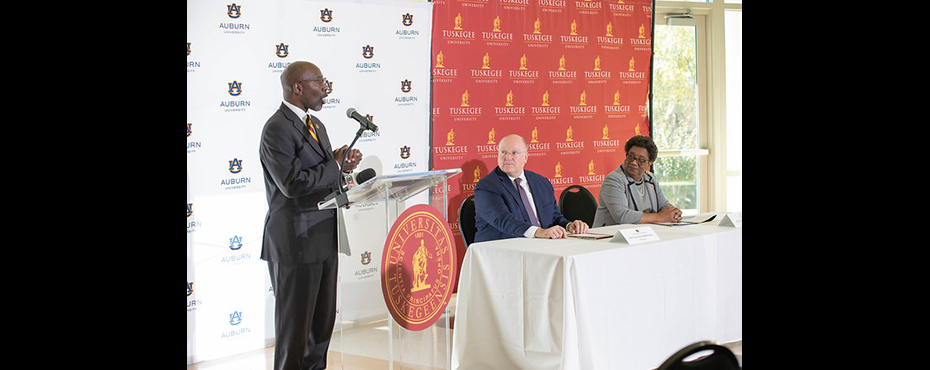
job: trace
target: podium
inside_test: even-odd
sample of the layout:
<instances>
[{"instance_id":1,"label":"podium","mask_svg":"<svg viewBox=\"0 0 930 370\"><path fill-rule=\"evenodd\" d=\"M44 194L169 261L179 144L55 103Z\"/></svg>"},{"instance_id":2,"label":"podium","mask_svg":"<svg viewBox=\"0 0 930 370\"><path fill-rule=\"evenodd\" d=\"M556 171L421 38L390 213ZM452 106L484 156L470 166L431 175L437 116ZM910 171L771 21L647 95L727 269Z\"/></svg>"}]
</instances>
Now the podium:
<instances>
[{"instance_id":1,"label":"podium","mask_svg":"<svg viewBox=\"0 0 930 370\"><path fill-rule=\"evenodd\" d=\"M390 369L407 367L449 369L451 365L451 341L450 316L455 313L449 304L436 322L422 330L411 331L398 324L387 309L381 288L381 263L367 265L378 266L377 276L359 283L352 274L344 274L341 265L338 279L337 316L328 362L331 368L385 368ZM379 260L383 256L371 257L372 254L382 254L387 237L397 218L408 208L418 204L427 204L435 207L448 223L448 179L462 172L461 168L404 174L378 175L350 189L341 196L318 203L319 209L338 209L340 230L340 253L357 258ZM368 306L365 314L352 315L353 305L345 302L354 295L362 295L365 303L353 303ZM375 279L378 285L376 298L370 288ZM375 304L378 311L373 313L371 308ZM356 220L358 214L365 214Z\"/></svg>"}]
</instances>

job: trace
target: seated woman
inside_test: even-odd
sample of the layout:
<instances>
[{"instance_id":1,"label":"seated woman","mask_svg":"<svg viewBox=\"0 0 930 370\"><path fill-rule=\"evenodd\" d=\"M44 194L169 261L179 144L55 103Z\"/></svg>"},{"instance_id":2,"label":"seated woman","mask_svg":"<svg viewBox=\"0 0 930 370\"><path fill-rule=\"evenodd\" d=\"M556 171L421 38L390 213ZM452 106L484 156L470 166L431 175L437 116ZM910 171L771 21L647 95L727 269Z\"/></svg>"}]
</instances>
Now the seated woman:
<instances>
[{"instance_id":1,"label":"seated woman","mask_svg":"<svg viewBox=\"0 0 930 370\"><path fill-rule=\"evenodd\" d=\"M658 150L652 139L648 137L637 135L628 140L625 146L626 158L619 167L606 176L600 189L598 205L592 227L622 224L669 222L679 222L681 218L681 211L666 199L654 175L648 170L657 157Z\"/></svg>"}]
</instances>

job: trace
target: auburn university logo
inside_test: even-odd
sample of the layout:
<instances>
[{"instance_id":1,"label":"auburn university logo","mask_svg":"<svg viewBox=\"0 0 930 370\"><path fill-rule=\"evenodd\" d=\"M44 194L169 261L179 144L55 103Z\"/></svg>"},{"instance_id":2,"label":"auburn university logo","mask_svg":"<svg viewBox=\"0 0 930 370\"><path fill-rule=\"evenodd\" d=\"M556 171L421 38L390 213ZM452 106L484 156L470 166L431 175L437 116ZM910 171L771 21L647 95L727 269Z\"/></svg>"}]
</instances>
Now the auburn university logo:
<instances>
[{"instance_id":1,"label":"auburn university logo","mask_svg":"<svg viewBox=\"0 0 930 370\"><path fill-rule=\"evenodd\" d=\"M333 19L332 15L332 11L327 8L323 8L325 9L320 10L321 14L320 18L322 22L327 23L331 22Z\"/></svg>"},{"instance_id":2,"label":"auburn university logo","mask_svg":"<svg viewBox=\"0 0 930 370\"><path fill-rule=\"evenodd\" d=\"M233 313L229 314L230 319L229 321L230 325L238 325L242 322L241 311L234 311Z\"/></svg>"},{"instance_id":3,"label":"auburn university logo","mask_svg":"<svg viewBox=\"0 0 930 370\"><path fill-rule=\"evenodd\" d=\"M234 174L242 171L242 160L240 160L236 158L232 159L234 160L229 160L229 172Z\"/></svg>"},{"instance_id":4,"label":"auburn university logo","mask_svg":"<svg viewBox=\"0 0 930 370\"><path fill-rule=\"evenodd\" d=\"M369 59L373 58L374 54L373 49L374 47L367 45L362 47L363 50L362 55L365 59Z\"/></svg>"},{"instance_id":5,"label":"auburn university logo","mask_svg":"<svg viewBox=\"0 0 930 370\"><path fill-rule=\"evenodd\" d=\"M408 159L410 156L410 147L406 145L400 148L400 157L403 159Z\"/></svg>"},{"instance_id":6,"label":"auburn university logo","mask_svg":"<svg viewBox=\"0 0 930 370\"><path fill-rule=\"evenodd\" d=\"M234 19L238 19L241 15L241 6L234 3L230 4L232 5L227 5L228 11L227 9L227 14L229 18Z\"/></svg>"},{"instance_id":7,"label":"auburn university logo","mask_svg":"<svg viewBox=\"0 0 930 370\"><path fill-rule=\"evenodd\" d=\"M452 233L447 222L434 206L419 204L409 208L398 217L391 229L385 244L382 260L381 279L382 291L387 307L395 321L404 328L413 331L422 330L434 324L441 316L449 301L454 283L453 279L456 274L456 250L453 245Z\"/></svg>"},{"instance_id":8,"label":"auburn university logo","mask_svg":"<svg viewBox=\"0 0 930 370\"><path fill-rule=\"evenodd\" d=\"M280 58L285 58L289 55L288 50L289 45L287 45L283 43L276 45L276 56Z\"/></svg>"},{"instance_id":9,"label":"auburn university logo","mask_svg":"<svg viewBox=\"0 0 930 370\"><path fill-rule=\"evenodd\" d=\"M190 56L191 52L191 43L189 42L187 42L187 56Z\"/></svg>"},{"instance_id":10,"label":"auburn university logo","mask_svg":"<svg viewBox=\"0 0 930 370\"><path fill-rule=\"evenodd\" d=\"M365 251L365 252L361 254L361 261L360 261L362 265L367 265L371 263L371 252L369 251Z\"/></svg>"},{"instance_id":11,"label":"auburn university logo","mask_svg":"<svg viewBox=\"0 0 930 370\"><path fill-rule=\"evenodd\" d=\"M330 80L326 79L325 78L323 82L325 87L325 92L327 96L333 93L333 84Z\"/></svg>"},{"instance_id":12,"label":"auburn university logo","mask_svg":"<svg viewBox=\"0 0 930 370\"><path fill-rule=\"evenodd\" d=\"M411 90L411 81L410 81L406 79L403 81L401 81L401 91L405 93L409 93Z\"/></svg>"},{"instance_id":13,"label":"auburn university logo","mask_svg":"<svg viewBox=\"0 0 930 370\"><path fill-rule=\"evenodd\" d=\"M402 24L407 27L412 26L413 22L413 17L414 16L409 13L407 13L402 15Z\"/></svg>"},{"instance_id":14,"label":"auburn university logo","mask_svg":"<svg viewBox=\"0 0 930 370\"><path fill-rule=\"evenodd\" d=\"M234 96L239 96L242 92L242 84L234 80L233 82L228 83L229 89L228 87L228 91L229 95Z\"/></svg>"}]
</instances>

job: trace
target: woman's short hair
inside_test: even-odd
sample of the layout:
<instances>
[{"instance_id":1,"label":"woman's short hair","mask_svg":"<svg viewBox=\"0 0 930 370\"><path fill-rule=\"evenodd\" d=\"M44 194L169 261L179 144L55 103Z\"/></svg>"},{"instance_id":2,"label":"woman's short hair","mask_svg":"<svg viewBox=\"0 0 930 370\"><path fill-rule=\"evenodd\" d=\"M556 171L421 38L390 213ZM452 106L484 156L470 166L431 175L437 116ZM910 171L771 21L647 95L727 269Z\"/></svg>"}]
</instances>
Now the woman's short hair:
<instances>
[{"instance_id":1,"label":"woman's short hair","mask_svg":"<svg viewBox=\"0 0 930 370\"><path fill-rule=\"evenodd\" d=\"M644 136L640 135L636 135L631 138L626 142L625 147L625 152L628 153L630 149L634 146L638 146L643 148L647 150L649 157L649 161L653 162L656 160L658 153L657 147L651 138Z\"/></svg>"}]
</instances>

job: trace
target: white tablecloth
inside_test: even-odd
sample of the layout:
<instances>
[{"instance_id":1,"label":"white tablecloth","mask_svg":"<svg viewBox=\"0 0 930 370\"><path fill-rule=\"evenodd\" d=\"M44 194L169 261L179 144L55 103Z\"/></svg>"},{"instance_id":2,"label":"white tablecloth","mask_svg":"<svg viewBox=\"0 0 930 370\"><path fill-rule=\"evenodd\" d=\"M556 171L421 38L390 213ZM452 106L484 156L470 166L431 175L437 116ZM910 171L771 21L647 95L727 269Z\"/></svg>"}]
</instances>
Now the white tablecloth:
<instances>
[{"instance_id":1,"label":"white tablecloth","mask_svg":"<svg viewBox=\"0 0 930 370\"><path fill-rule=\"evenodd\" d=\"M670 227L651 224L661 241L634 245L576 239L545 240L517 238L472 244L468 249L461 269L453 334L452 369L654 369L678 349L700 340L727 342L742 339L742 229L717 226L722 215L706 224ZM618 229L638 227L632 224L590 229L595 233L614 234Z\"/></svg>"}]
</instances>

